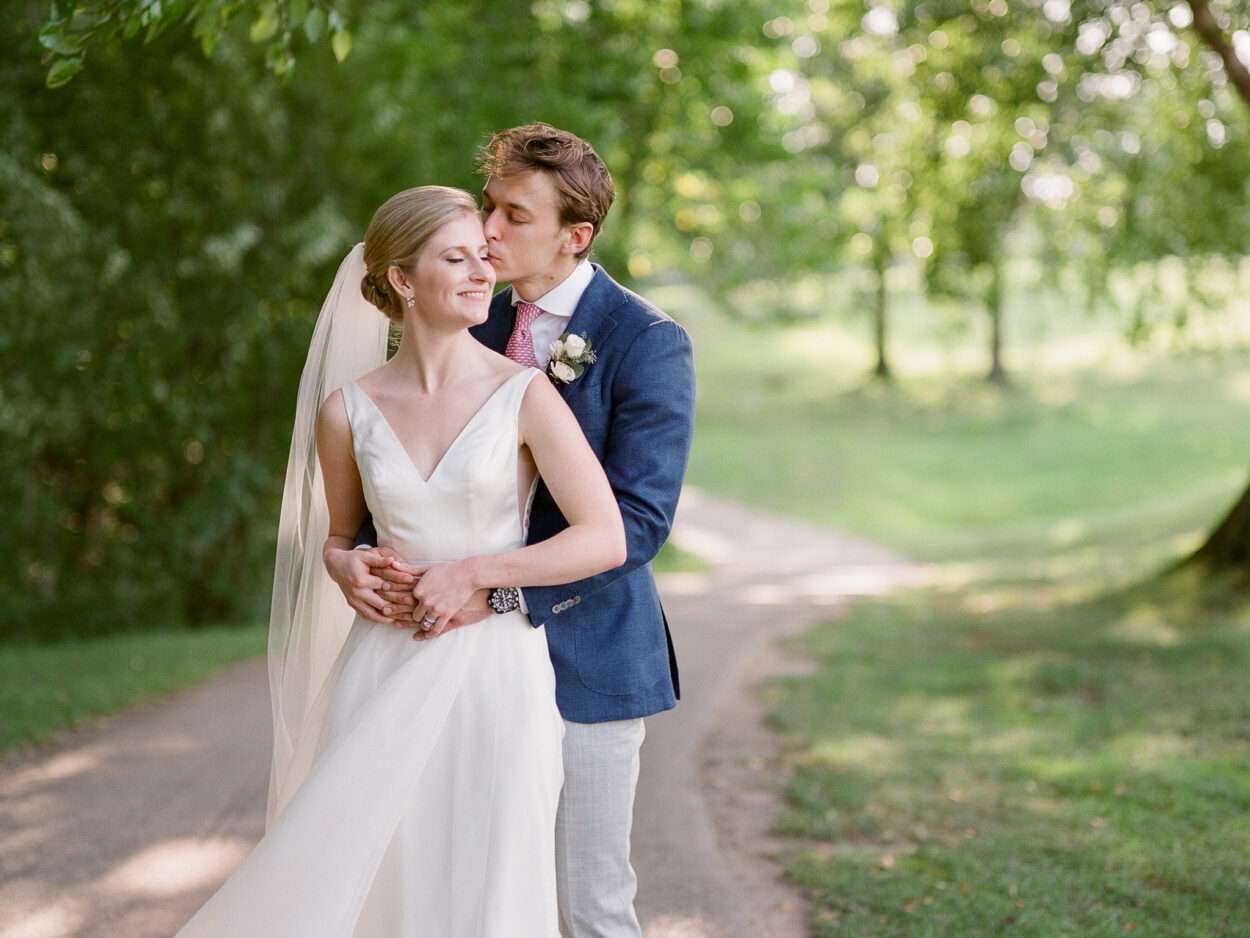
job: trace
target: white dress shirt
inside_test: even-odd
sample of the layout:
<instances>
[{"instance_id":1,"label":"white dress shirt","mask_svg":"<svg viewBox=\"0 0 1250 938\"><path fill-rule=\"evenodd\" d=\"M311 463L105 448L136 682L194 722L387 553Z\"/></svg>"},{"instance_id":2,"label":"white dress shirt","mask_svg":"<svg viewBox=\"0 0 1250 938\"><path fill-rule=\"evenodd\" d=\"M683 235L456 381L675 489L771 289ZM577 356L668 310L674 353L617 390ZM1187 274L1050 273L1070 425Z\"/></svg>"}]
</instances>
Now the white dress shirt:
<instances>
[{"instance_id":1,"label":"white dress shirt","mask_svg":"<svg viewBox=\"0 0 1250 938\"><path fill-rule=\"evenodd\" d=\"M535 357L542 369L546 370L550 362L550 345L566 331L576 308L594 276L594 268L587 259L582 259L567 278L532 303L543 310L530 327ZM528 606L521 591L520 596L520 610L528 616ZM511 301L513 306L523 301L513 287Z\"/></svg>"},{"instance_id":2,"label":"white dress shirt","mask_svg":"<svg viewBox=\"0 0 1250 938\"><path fill-rule=\"evenodd\" d=\"M534 322L530 329L535 355L540 367L545 370L550 363L550 345L568 329L569 322L581 298L594 276L594 268L587 259L582 259L568 277L545 294L532 302L544 311ZM513 287L511 301L514 306L523 301Z\"/></svg>"}]
</instances>

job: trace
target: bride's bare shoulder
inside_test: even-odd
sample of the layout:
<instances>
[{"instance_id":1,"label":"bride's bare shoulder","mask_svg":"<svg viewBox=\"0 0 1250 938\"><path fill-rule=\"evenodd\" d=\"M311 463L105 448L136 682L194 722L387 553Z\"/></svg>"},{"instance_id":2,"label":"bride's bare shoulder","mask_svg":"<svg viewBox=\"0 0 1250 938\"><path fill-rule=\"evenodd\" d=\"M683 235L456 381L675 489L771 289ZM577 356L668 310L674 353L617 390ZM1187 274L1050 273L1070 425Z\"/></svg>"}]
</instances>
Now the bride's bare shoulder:
<instances>
[{"instance_id":1,"label":"bride's bare shoulder","mask_svg":"<svg viewBox=\"0 0 1250 938\"><path fill-rule=\"evenodd\" d=\"M527 425L532 421L540 424L553 419L561 421L561 425L570 420L576 421L567 403L549 380L536 380L529 381L522 400L521 415L523 425ZM523 366L517 370L534 370Z\"/></svg>"},{"instance_id":2,"label":"bride's bare shoulder","mask_svg":"<svg viewBox=\"0 0 1250 938\"><path fill-rule=\"evenodd\" d=\"M322 404L318 412L316 429L319 439L330 440L343 438L350 439L351 435L351 430L343 388L339 388L330 393Z\"/></svg>"}]
</instances>

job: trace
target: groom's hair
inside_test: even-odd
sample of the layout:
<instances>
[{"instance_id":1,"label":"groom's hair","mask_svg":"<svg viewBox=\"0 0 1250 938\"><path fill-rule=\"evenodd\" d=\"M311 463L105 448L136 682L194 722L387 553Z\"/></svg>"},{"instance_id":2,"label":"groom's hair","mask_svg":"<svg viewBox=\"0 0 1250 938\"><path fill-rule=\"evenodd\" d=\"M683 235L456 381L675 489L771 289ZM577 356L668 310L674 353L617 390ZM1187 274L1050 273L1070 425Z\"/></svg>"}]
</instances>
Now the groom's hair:
<instances>
[{"instance_id":1,"label":"groom's hair","mask_svg":"<svg viewBox=\"0 0 1250 938\"><path fill-rule=\"evenodd\" d=\"M479 156L479 169L484 175L501 177L535 171L544 172L552 178L560 197L560 220L563 225L588 222L593 226L592 244L615 198L614 184L609 170L590 144L573 133L539 122L497 132L481 150ZM579 257L585 257L590 251L589 244Z\"/></svg>"}]
</instances>

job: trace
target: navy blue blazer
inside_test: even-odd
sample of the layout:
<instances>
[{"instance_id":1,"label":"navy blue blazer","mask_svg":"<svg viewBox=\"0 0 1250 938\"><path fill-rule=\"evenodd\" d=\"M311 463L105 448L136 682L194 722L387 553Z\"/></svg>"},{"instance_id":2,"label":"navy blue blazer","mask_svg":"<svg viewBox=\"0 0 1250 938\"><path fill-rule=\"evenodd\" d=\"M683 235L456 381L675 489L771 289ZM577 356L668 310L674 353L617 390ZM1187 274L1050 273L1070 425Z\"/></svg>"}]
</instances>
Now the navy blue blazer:
<instances>
[{"instance_id":1,"label":"navy blue blazer","mask_svg":"<svg viewBox=\"0 0 1250 938\"><path fill-rule=\"evenodd\" d=\"M585 335L598 360L568 385L555 383L601 462L621 509L627 540L627 560L622 566L596 576L556 587L525 587L523 591L533 625L545 625L556 681L557 704L565 720L592 723L647 716L673 707L681 693L676 656L650 565L669 535L691 449L694 416L695 386L691 341L684 328L640 297L619 285L597 264L595 272L570 321L568 332ZM516 320L509 289L493 297L487 322L470 330L481 343L503 354ZM527 544L545 540L568 526L545 485L540 481L532 506ZM377 543L371 523L367 522L356 542Z\"/></svg>"}]
</instances>

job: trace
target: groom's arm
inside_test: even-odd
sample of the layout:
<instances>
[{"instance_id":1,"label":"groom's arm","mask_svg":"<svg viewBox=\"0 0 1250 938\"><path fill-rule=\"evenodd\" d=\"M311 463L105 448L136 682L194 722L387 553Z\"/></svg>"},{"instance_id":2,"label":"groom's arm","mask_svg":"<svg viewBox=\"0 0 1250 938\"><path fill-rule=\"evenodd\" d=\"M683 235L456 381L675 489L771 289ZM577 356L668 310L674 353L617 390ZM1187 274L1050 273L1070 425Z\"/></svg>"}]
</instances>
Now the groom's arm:
<instances>
[{"instance_id":1,"label":"groom's arm","mask_svg":"<svg viewBox=\"0 0 1250 938\"><path fill-rule=\"evenodd\" d=\"M353 545L353 549L365 546L372 547L377 545L377 535L371 514L367 512L365 518L355 536Z\"/></svg>"},{"instance_id":2,"label":"groom's arm","mask_svg":"<svg viewBox=\"0 0 1250 938\"><path fill-rule=\"evenodd\" d=\"M670 320L660 320L643 330L630 346L614 381L614 404L603 465L621 510L627 538L627 560L623 565L605 573L558 587L529 587L522 589L533 624L541 625L554 613L554 606L577 595L584 600L654 559L669 536L689 457L693 434L695 383L691 342L684 328Z\"/></svg>"}]
</instances>

